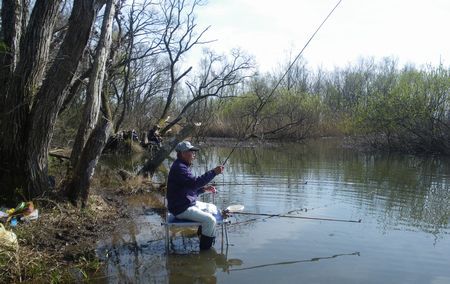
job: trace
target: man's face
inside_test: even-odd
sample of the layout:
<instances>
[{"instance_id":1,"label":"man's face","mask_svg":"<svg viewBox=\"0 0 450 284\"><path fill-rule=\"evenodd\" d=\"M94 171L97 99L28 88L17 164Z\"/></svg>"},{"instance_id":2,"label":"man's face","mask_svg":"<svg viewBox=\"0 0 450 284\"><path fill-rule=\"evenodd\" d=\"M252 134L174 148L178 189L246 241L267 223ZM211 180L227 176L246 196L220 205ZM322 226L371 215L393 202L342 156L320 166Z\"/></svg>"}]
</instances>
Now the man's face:
<instances>
[{"instance_id":1,"label":"man's face","mask_svg":"<svg viewBox=\"0 0 450 284\"><path fill-rule=\"evenodd\" d=\"M189 164L193 164L192 163L194 160L196 156L196 151L184 151L186 152L181 152L182 159Z\"/></svg>"}]
</instances>

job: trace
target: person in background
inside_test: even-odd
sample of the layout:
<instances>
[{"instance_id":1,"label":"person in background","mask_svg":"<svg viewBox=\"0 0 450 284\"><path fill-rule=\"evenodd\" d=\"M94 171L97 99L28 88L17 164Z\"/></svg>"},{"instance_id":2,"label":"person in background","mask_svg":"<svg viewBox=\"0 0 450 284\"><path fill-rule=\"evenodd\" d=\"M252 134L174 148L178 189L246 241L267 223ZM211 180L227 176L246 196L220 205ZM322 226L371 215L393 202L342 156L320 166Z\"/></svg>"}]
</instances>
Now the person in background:
<instances>
[{"instance_id":1,"label":"person in background","mask_svg":"<svg viewBox=\"0 0 450 284\"><path fill-rule=\"evenodd\" d=\"M148 133L147 137L149 143L152 142L161 147L162 143L162 138L159 132L160 128L160 126L159 125L155 125Z\"/></svg>"},{"instance_id":2,"label":"person in background","mask_svg":"<svg viewBox=\"0 0 450 284\"><path fill-rule=\"evenodd\" d=\"M174 148L177 153L177 158L172 165L169 172L168 179L167 193L168 209L174 216L180 219L185 219L200 222L202 226L199 228L200 240L200 250L205 250L211 248L215 239L215 232L216 218L212 215L217 213L217 209L215 205L198 201L197 199L199 195L205 192L216 193L215 187L207 184L217 175L223 173L224 167L220 165L198 177L194 176L191 171L191 167L199 148L195 147L188 141L182 141Z\"/></svg>"}]
</instances>

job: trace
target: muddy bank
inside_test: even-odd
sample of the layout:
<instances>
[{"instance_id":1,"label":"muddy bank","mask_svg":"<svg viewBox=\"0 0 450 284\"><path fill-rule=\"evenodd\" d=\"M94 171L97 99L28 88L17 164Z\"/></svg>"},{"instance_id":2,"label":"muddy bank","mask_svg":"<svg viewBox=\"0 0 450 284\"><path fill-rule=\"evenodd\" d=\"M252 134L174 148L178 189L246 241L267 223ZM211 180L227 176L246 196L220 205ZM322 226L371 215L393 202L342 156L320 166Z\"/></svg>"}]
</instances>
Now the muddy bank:
<instances>
[{"instance_id":1,"label":"muddy bank","mask_svg":"<svg viewBox=\"0 0 450 284\"><path fill-rule=\"evenodd\" d=\"M82 210L74 207L68 203L52 198L39 198L34 201L35 207L39 209L39 219L28 223L21 223L16 227L12 229L16 234L19 242L19 250L15 253L11 252L3 256L0 262L1 276L0 283L25 282L70 282L82 280L93 270L99 270L102 265L96 254L97 241L106 235L116 230L118 225L128 222L130 218L127 209L126 202L123 202L123 192L112 190L94 190L90 197L87 208Z\"/></svg>"},{"instance_id":2,"label":"muddy bank","mask_svg":"<svg viewBox=\"0 0 450 284\"><path fill-rule=\"evenodd\" d=\"M192 142L203 147L234 147L243 148L264 147L275 147L283 144L283 141L269 140L262 140L254 138L249 139L225 138L208 137L198 140L192 139Z\"/></svg>"}]
</instances>

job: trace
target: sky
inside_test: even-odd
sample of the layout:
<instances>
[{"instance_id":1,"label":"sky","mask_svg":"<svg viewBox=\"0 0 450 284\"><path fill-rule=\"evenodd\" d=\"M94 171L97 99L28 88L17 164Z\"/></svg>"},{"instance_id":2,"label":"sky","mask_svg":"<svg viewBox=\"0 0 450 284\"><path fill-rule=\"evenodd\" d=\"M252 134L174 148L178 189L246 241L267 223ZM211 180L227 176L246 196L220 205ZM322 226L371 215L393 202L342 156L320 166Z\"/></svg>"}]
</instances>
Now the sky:
<instances>
[{"instance_id":1,"label":"sky","mask_svg":"<svg viewBox=\"0 0 450 284\"><path fill-rule=\"evenodd\" d=\"M385 57L392 57L397 59L400 65L413 64L418 67L428 64L438 65L440 61L446 66L450 66L450 0L342 0L340 5L304 51L303 56L309 67L332 70L336 67L343 67L356 62L361 58L371 57L378 59ZM268 72L279 69L280 65L292 59L297 55L326 16L339 0L210 0L207 4L197 9L199 27L210 27L204 39L216 40L207 46L220 53L228 53L233 48L240 48L254 57L261 71Z\"/></svg>"}]
</instances>

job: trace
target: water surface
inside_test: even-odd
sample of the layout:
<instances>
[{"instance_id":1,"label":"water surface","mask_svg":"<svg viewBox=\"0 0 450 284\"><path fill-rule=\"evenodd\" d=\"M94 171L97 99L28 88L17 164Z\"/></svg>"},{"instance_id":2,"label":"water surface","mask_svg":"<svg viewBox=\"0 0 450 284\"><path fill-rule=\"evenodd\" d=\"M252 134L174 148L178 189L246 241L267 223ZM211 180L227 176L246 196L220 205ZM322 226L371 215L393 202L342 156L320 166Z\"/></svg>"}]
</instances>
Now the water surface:
<instances>
[{"instance_id":1,"label":"water surface","mask_svg":"<svg viewBox=\"0 0 450 284\"><path fill-rule=\"evenodd\" d=\"M304 145L289 144L270 148L258 147L237 149L227 163L225 174L215 179L219 193L213 197L205 196L204 201L213 201L223 209L231 204L244 204L246 212L277 214L291 212L297 216L355 220L362 219L361 223L337 222L258 216L235 215L228 231L231 245L222 245L219 234L214 251L198 254L198 240L193 229L173 231L169 256L165 254L164 231L161 227L161 211L154 209L161 206L163 200L154 195L130 198L129 202L134 205L138 217L119 232L99 243L99 254L105 256L107 265L104 278L99 278L99 282L118 283L366 283L450 283L450 161L444 158L380 154L366 154L340 147L339 140L317 140ZM198 155L194 170L198 174L217 165L230 153L230 148L204 148Z\"/></svg>"}]
</instances>

